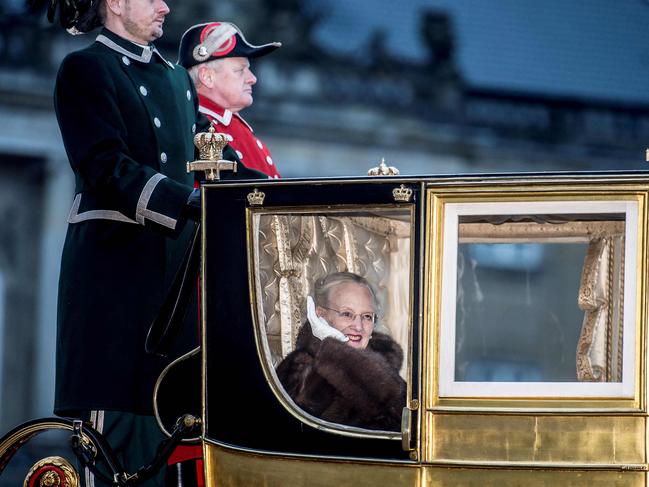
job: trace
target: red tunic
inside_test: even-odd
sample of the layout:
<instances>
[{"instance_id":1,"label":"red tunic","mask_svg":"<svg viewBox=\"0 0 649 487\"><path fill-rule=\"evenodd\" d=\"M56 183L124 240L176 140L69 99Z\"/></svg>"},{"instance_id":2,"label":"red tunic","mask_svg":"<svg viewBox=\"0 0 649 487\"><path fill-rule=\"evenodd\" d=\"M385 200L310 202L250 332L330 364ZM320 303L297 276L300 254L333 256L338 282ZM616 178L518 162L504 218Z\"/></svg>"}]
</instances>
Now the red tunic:
<instances>
[{"instance_id":1,"label":"red tunic","mask_svg":"<svg viewBox=\"0 0 649 487\"><path fill-rule=\"evenodd\" d=\"M241 116L221 107L206 97L199 95L199 111L206 115L210 120L215 121L214 125L217 132L225 133L231 137L229 144L236 151L239 158L246 167L257 170L267 175L271 178L280 178L279 173L268 149L254 134L253 130Z\"/></svg>"}]
</instances>

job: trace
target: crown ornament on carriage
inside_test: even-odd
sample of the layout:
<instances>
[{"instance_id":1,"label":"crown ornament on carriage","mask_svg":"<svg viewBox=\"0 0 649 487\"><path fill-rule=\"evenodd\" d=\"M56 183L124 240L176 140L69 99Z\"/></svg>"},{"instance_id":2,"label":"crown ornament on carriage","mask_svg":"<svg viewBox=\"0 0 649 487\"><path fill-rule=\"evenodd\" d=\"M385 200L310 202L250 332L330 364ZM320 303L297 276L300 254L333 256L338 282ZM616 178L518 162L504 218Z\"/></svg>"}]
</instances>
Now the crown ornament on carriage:
<instances>
[{"instance_id":1,"label":"crown ornament on carriage","mask_svg":"<svg viewBox=\"0 0 649 487\"><path fill-rule=\"evenodd\" d=\"M228 142L227 135L223 133L217 133L212 122L207 132L201 132L195 135L194 140L194 144L199 151L199 156L201 160L220 160L223 156L222 154L224 149Z\"/></svg>"},{"instance_id":2,"label":"crown ornament on carriage","mask_svg":"<svg viewBox=\"0 0 649 487\"><path fill-rule=\"evenodd\" d=\"M375 167L369 169L367 173L368 176L391 176L400 174L399 170L393 166L388 166L385 162L385 158L381 158L379 166Z\"/></svg>"},{"instance_id":3,"label":"crown ornament on carriage","mask_svg":"<svg viewBox=\"0 0 649 487\"><path fill-rule=\"evenodd\" d=\"M247 199L251 207L252 206L262 206L264 203L265 197L265 193L264 193L260 191L256 188L253 189L255 190L247 195Z\"/></svg>"},{"instance_id":4,"label":"crown ornament on carriage","mask_svg":"<svg viewBox=\"0 0 649 487\"><path fill-rule=\"evenodd\" d=\"M187 162L187 172L198 171L203 171L205 174L205 180L212 181L220 179L220 171L225 170L231 170L237 173L237 163L223 159L223 150L228 142L228 138L226 134L216 132L212 121L207 132L201 132L195 135L193 142L199 152L199 160L191 162Z\"/></svg>"},{"instance_id":5,"label":"crown ornament on carriage","mask_svg":"<svg viewBox=\"0 0 649 487\"><path fill-rule=\"evenodd\" d=\"M367 173L368 176L392 176L399 175L400 171L396 167L387 165L382 157L379 166L370 168ZM396 188L392 191L393 197L396 202L409 202L411 199L414 191L401 183L400 187Z\"/></svg>"},{"instance_id":6,"label":"crown ornament on carriage","mask_svg":"<svg viewBox=\"0 0 649 487\"><path fill-rule=\"evenodd\" d=\"M413 189L407 187L403 184L401 184L400 187L393 189L392 193L395 201L400 202L408 202L411 200L413 193Z\"/></svg>"}]
</instances>

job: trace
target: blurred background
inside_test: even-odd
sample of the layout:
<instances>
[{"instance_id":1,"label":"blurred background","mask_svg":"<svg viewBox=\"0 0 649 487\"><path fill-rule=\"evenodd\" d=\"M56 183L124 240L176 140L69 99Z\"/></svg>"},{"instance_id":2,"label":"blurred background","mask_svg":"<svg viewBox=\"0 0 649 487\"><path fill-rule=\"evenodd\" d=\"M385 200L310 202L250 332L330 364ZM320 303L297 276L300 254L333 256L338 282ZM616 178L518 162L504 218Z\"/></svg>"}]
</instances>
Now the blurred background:
<instances>
[{"instance_id":1,"label":"blurred background","mask_svg":"<svg viewBox=\"0 0 649 487\"><path fill-rule=\"evenodd\" d=\"M171 10L159 48L173 61L181 34L192 23L226 19L240 26L251 43L283 42L283 48L252 64L259 81L255 88L255 103L242 113L269 148L283 177L363 175L383 157L406 174L568 170L645 169L644 150L649 141L649 5L646 0L593 0L577 2L558 0L287 0L169 0ZM23 0L0 0L0 434L28 418L51 415L53 397L56 297L60 254L74 187L53 109L52 94L57 68L65 54L93 42L94 34L73 37L25 8Z\"/></svg>"}]
</instances>

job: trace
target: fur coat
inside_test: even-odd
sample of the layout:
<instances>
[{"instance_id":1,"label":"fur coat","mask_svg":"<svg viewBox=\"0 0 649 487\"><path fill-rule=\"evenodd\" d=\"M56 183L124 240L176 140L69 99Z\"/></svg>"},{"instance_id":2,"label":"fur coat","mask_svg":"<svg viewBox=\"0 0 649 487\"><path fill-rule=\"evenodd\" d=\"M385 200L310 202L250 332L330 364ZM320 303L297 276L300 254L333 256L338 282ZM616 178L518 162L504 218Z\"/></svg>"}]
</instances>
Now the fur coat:
<instances>
[{"instance_id":1,"label":"fur coat","mask_svg":"<svg viewBox=\"0 0 649 487\"><path fill-rule=\"evenodd\" d=\"M359 350L332 338L321 340L313 336L310 325L306 322L299 332L295 349L277 366L277 374L286 391L301 408L312 415L331 422L368 429L392 431L399 431L402 411L405 405L406 385L399 372L403 359L403 353L400 346L386 334L374 332L366 349Z\"/></svg>"}]
</instances>

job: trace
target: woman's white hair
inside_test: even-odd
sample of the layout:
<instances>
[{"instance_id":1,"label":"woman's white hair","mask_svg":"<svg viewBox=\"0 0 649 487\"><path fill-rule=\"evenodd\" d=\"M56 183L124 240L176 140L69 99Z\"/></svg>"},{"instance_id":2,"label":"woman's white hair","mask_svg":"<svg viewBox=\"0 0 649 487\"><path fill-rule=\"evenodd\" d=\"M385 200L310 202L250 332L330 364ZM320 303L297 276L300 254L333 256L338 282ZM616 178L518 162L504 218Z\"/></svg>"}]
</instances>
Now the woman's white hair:
<instances>
[{"instance_id":1,"label":"woman's white hair","mask_svg":"<svg viewBox=\"0 0 649 487\"><path fill-rule=\"evenodd\" d=\"M380 304L373 286L363 277L351 272L335 272L315 281L314 286L314 300L316 306L328 307L330 304L329 300L331 292L334 288L340 285L348 283L354 283L366 287L370 293L373 307L376 314L380 317Z\"/></svg>"}]
</instances>

